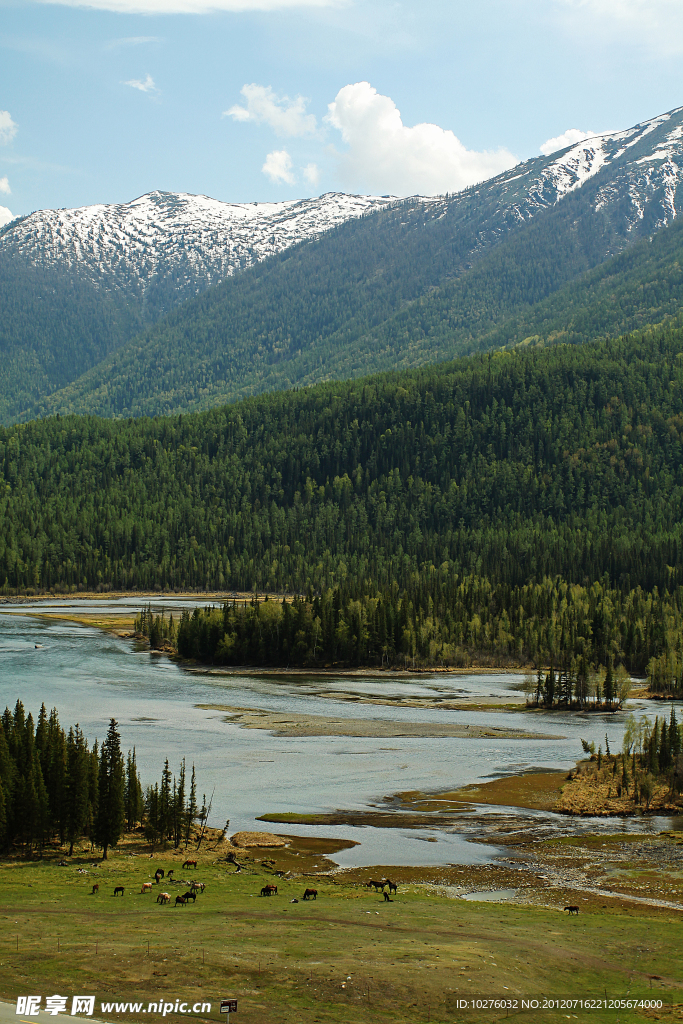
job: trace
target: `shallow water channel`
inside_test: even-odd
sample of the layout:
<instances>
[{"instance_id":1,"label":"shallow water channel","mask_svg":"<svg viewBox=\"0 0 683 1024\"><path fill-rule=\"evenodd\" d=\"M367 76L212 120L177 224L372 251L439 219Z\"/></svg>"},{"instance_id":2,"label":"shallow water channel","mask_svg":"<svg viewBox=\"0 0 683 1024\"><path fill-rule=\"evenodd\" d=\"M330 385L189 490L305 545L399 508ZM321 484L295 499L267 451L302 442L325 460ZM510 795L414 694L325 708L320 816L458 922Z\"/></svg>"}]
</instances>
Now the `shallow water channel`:
<instances>
[{"instance_id":1,"label":"shallow water channel","mask_svg":"<svg viewBox=\"0 0 683 1024\"><path fill-rule=\"evenodd\" d=\"M231 832L244 829L337 836L361 843L333 857L340 865L476 863L490 861L503 851L475 841L480 808L463 815L463 829L414 829L340 826L264 825L256 817L267 812L316 813L340 809L369 810L396 792L445 790L532 768L570 768L581 755L581 738L604 744L606 732L613 750L619 748L627 711L653 715L669 709L637 700L620 714L580 716L561 713L448 710L440 706L445 701L469 698L475 703L494 696L513 700L522 677L508 673L439 674L393 677L229 676L190 671L97 629L28 615L29 606L2 606L0 617L0 703L12 707L18 698L36 715L41 703L57 707L63 726L78 722L90 741L104 736L110 717L118 719L124 750L135 746L143 784L159 777L166 756L176 772L181 758L196 766L200 792L213 797L210 824L221 828L229 817ZM217 704L290 713L400 722L450 722L518 729L559 738L431 738L279 737L261 729L245 729L229 722L223 712L202 710L197 704ZM117 601L44 602L30 605L30 611L115 613L142 604L140 597ZM665 822L611 821L572 822L560 816L530 812L541 827L562 830L591 827L612 831L634 828L657 829ZM153 600L153 607L188 607L188 600ZM400 702L418 699L423 706L413 707ZM503 814L510 809L485 809Z\"/></svg>"}]
</instances>

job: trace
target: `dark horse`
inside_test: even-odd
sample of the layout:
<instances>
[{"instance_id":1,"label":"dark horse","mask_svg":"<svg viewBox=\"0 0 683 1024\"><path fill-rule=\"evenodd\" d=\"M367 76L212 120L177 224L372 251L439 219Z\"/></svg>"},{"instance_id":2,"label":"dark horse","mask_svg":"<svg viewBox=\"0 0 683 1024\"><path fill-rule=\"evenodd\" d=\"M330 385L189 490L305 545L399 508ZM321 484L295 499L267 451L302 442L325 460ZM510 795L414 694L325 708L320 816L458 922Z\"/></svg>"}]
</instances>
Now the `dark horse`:
<instances>
[{"instance_id":1,"label":"dark horse","mask_svg":"<svg viewBox=\"0 0 683 1024\"><path fill-rule=\"evenodd\" d=\"M579 915L579 907L577 906L566 906L563 911L568 911L570 916L573 914Z\"/></svg>"},{"instance_id":2,"label":"dark horse","mask_svg":"<svg viewBox=\"0 0 683 1024\"><path fill-rule=\"evenodd\" d=\"M390 893L392 892L396 895L397 889L397 884L388 879L384 882L384 886L388 887Z\"/></svg>"},{"instance_id":3,"label":"dark horse","mask_svg":"<svg viewBox=\"0 0 683 1024\"><path fill-rule=\"evenodd\" d=\"M317 899L317 890L315 889L307 888L303 896L304 901L310 898Z\"/></svg>"},{"instance_id":4,"label":"dark horse","mask_svg":"<svg viewBox=\"0 0 683 1024\"><path fill-rule=\"evenodd\" d=\"M186 898L184 896L178 895L175 900L175 906L177 907L178 905L185 906L187 902Z\"/></svg>"},{"instance_id":5,"label":"dark horse","mask_svg":"<svg viewBox=\"0 0 683 1024\"><path fill-rule=\"evenodd\" d=\"M197 893L188 891L184 894L182 898L187 902L191 899L193 900L193 903L196 902L196 894Z\"/></svg>"},{"instance_id":6,"label":"dark horse","mask_svg":"<svg viewBox=\"0 0 683 1024\"><path fill-rule=\"evenodd\" d=\"M116 886L114 890L114 896L116 896L120 894L122 897L124 894L124 887L122 886Z\"/></svg>"}]
</instances>

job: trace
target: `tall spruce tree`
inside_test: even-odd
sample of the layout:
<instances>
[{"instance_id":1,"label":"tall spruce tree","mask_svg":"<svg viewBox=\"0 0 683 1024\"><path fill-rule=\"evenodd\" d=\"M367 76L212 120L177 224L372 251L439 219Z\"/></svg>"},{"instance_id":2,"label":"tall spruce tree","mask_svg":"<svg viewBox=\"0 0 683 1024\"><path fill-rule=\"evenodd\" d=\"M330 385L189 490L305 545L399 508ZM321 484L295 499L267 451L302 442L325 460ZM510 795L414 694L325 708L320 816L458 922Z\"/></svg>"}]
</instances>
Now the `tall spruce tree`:
<instances>
[{"instance_id":1,"label":"tall spruce tree","mask_svg":"<svg viewBox=\"0 0 683 1024\"><path fill-rule=\"evenodd\" d=\"M120 744L120 735L117 728L118 722L112 717L106 737L102 744L99 759L98 788L99 804L95 821L95 841L103 850L102 859L107 859L108 847L117 845L123 831L125 820L125 777L124 762Z\"/></svg>"},{"instance_id":2,"label":"tall spruce tree","mask_svg":"<svg viewBox=\"0 0 683 1024\"><path fill-rule=\"evenodd\" d=\"M89 754L84 736L78 725L70 729L66 743L66 758L67 762L65 812L65 836L69 844L69 857L73 854L74 842L83 834L87 827L90 802Z\"/></svg>"},{"instance_id":3,"label":"tall spruce tree","mask_svg":"<svg viewBox=\"0 0 683 1024\"><path fill-rule=\"evenodd\" d=\"M127 827L130 832L142 820L144 815L144 803L142 787L136 764L136 751L134 747L132 751L128 751L126 766L126 775L125 798Z\"/></svg>"}]
</instances>

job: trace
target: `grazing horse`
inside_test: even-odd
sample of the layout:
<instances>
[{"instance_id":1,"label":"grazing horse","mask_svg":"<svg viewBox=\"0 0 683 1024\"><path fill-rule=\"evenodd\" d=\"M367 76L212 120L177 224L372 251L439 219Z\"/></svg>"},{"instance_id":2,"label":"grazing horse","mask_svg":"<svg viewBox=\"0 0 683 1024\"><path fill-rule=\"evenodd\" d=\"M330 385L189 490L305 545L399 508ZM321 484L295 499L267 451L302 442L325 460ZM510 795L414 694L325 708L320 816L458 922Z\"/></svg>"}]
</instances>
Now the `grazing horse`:
<instances>
[{"instance_id":1,"label":"grazing horse","mask_svg":"<svg viewBox=\"0 0 683 1024\"><path fill-rule=\"evenodd\" d=\"M268 895L278 895L278 889L276 885L272 884L267 884L264 888L268 891Z\"/></svg>"},{"instance_id":2,"label":"grazing horse","mask_svg":"<svg viewBox=\"0 0 683 1024\"><path fill-rule=\"evenodd\" d=\"M143 883L141 891L141 894L152 891L152 883Z\"/></svg>"},{"instance_id":3,"label":"grazing horse","mask_svg":"<svg viewBox=\"0 0 683 1024\"><path fill-rule=\"evenodd\" d=\"M96 893L99 892L99 884L95 883L92 888L91 895Z\"/></svg>"},{"instance_id":4,"label":"grazing horse","mask_svg":"<svg viewBox=\"0 0 683 1024\"><path fill-rule=\"evenodd\" d=\"M205 889L205 884L201 882L192 880L190 888L194 891L200 891L203 893Z\"/></svg>"},{"instance_id":5,"label":"grazing horse","mask_svg":"<svg viewBox=\"0 0 683 1024\"><path fill-rule=\"evenodd\" d=\"M157 897L157 903L164 904L170 903L171 898L169 893L160 893Z\"/></svg>"},{"instance_id":6,"label":"grazing horse","mask_svg":"<svg viewBox=\"0 0 683 1024\"><path fill-rule=\"evenodd\" d=\"M185 897L180 895L178 895L175 899L175 906L177 907L178 905L185 906L187 901Z\"/></svg>"},{"instance_id":7,"label":"grazing horse","mask_svg":"<svg viewBox=\"0 0 683 1024\"><path fill-rule=\"evenodd\" d=\"M196 902L196 893L189 891L188 891L183 894L183 898L184 898L186 902L192 899L193 903Z\"/></svg>"},{"instance_id":8,"label":"grazing horse","mask_svg":"<svg viewBox=\"0 0 683 1024\"><path fill-rule=\"evenodd\" d=\"M385 890L383 890L383 895L385 902L391 902L389 893Z\"/></svg>"},{"instance_id":9,"label":"grazing horse","mask_svg":"<svg viewBox=\"0 0 683 1024\"><path fill-rule=\"evenodd\" d=\"M120 894L122 897L124 894L124 887L122 886L116 886L114 890L114 896L116 896Z\"/></svg>"},{"instance_id":10,"label":"grazing horse","mask_svg":"<svg viewBox=\"0 0 683 1024\"><path fill-rule=\"evenodd\" d=\"M384 882L384 886L388 887L390 894L392 891L395 895L397 890L397 884L388 879Z\"/></svg>"},{"instance_id":11,"label":"grazing horse","mask_svg":"<svg viewBox=\"0 0 683 1024\"><path fill-rule=\"evenodd\" d=\"M187 860L182 864L183 869L191 867L197 868L197 861L195 860Z\"/></svg>"},{"instance_id":12,"label":"grazing horse","mask_svg":"<svg viewBox=\"0 0 683 1024\"><path fill-rule=\"evenodd\" d=\"M303 896L304 901L310 898L317 899L317 889L307 888Z\"/></svg>"},{"instance_id":13,"label":"grazing horse","mask_svg":"<svg viewBox=\"0 0 683 1024\"><path fill-rule=\"evenodd\" d=\"M383 883L375 880L369 880L365 885L367 889L374 887L377 891L383 887Z\"/></svg>"},{"instance_id":14,"label":"grazing horse","mask_svg":"<svg viewBox=\"0 0 683 1024\"><path fill-rule=\"evenodd\" d=\"M566 906L563 911L568 911L570 916L573 914L579 915L579 907L577 906Z\"/></svg>"},{"instance_id":15,"label":"grazing horse","mask_svg":"<svg viewBox=\"0 0 683 1024\"><path fill-rule=\"evenodd\" d=\"M165 874L163 869L159 868L155 873L155 883L158 884L160 880L164 878Z\"/></svg>"}]
</instances>

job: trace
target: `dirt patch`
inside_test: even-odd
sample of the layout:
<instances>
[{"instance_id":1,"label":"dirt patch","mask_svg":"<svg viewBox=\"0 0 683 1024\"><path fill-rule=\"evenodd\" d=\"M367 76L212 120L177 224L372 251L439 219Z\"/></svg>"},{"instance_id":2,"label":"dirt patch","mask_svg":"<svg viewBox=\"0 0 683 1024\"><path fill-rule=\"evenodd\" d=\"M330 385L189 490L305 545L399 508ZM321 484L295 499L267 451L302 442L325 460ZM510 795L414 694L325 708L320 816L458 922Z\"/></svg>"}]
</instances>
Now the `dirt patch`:
<instances>
[{"instance_id":1,"label":"dirt patch","mask_svg":"<svg viewBox=\"0 0 683 1024\"><path fill-rule=\"evenodd\" d=\"M287 845L285 839L269 833L260 832L243 831L234 834L231 838L231 844L235 847L239 848L282 847Z\"/></svg>"}]
</instances>

